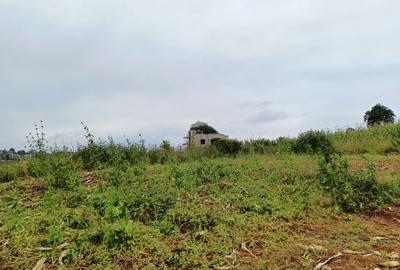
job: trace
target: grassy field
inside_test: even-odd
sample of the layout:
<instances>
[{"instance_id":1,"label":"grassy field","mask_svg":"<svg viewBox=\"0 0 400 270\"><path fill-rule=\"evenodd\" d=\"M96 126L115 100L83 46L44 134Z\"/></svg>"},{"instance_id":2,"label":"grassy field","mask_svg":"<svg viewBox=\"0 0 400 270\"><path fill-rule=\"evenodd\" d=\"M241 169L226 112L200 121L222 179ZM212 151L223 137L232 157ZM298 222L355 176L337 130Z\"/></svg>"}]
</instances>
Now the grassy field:
<instances>
[{"instance_id":1,"label":"grassy field","mask_svg":"<svg viewBox=\"0 0 400 270\"><path fill-rule=\"evenodd\" d=\"M303 155L256 155L233 159L223 158L176 164L138 166L130 167L124 175L117 175L122 183L110 184L115 180L108 169L80 172L81 183L72 189L49 188L43 178L24 177L0 184L0 217L1 269L32 269L39 262L44 262L44 269L310 269L322 260L340 252L345 254L329 265L335 269L372 269L382 262L389 261L400 251L400 207L385 205L376 210L354 214L342 212L318 184L318 163L314 157ZM366 169L369 162L375 162L380 182L392 182L400 179L400 156L354 155L346 157L350 162L350 170L357 171Z\"/></svg>"},{"instance_id":2,"label":"grassy field","mask_svg":"<svg viewBox=\"0 0 400 270\"><path fill-rule=\"evenodd\" d=\"M340 252L340 256L327 264L333 269L386 269L378 264L399 261L400 243L400 158L393 137L399 128L390 126L378 130L345 132L329 135L337 152L343 152L344 156L333 153L324 140L321 154L297 154L287 150L291 144L305 146L287 138L278 142L262 141L246 143L247 150L235 157L222 157L194 151L175 152L166 145L158 149L146 150L141 143L122 147L112 144L97 144L89 140L88 146L75 152L63 150L49 154L38 152L38 156L28 160L0 164L0 269L221 269L312 269L319 263ZM374 143L385 142L367 151L374 135L380 133ZM391 150L386 150L389 140Z\"/></svg>"},{"instance_id":3,"label":"grassy field","mask_svg":"<svg viewBox=\"0 0 400 270\"><path fill-rule=\"evenodd\" d=\"M400 137L400 124L389 124L389 125L366 128L352 129L344 131L340 131L332 132L330 136L335 147L339 151L344 153L359 154L367 153L378 154L392 153L397 151L396 144L395 146L392 139Z\"/></svg>"}]
</instances>

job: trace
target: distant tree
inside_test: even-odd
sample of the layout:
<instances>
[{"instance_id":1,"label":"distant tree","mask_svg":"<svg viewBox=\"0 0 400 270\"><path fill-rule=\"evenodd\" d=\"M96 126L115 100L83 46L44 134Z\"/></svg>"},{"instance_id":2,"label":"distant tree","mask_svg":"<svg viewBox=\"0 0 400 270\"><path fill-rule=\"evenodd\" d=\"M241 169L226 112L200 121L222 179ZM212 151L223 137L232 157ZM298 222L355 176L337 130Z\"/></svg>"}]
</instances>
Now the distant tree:
<instances>
[{"instance_id":1,"label":"distant tree","mask_svg":"<svg viewBox=\"0 0 400 270\"><path fill-rule=\"evenodd\" d=\"M173 150L173 148L168 140L163 140L161 144L160 143L160 148L165 151L169 152Z\"/></svg>"},{"instance_id":2,"label":"distant tree","mask_svg":"<svg viewBox=\"0 0 400 270\"><path fill-rule=\"evenodd\" d=\"M16 152L14 148L10 148L9 151L11 154L16 154Z\"/></svg>"},{"instance_id":3,"label":"distant tree","mask_svg":"<svg viewBox=\"0 0 400 270\"><path fill-rule=\"evenodd\" d=\"M18 152L17 150L17 154L21 156L26 155L26 151L24 150L19 150Z\"/></svg>"},{"instance_id":4,"label":"distant tree","mask_svg":"<svg viewBox=\"0 0 400 270\"><path fill-rule=\"evenodd\" d=\"M392 110L382 104L378 103L378 104L374 106L371 110L366 112L364 116L364 120L367 124L368 126L379 125L390 123L394 123L395 119L396 116Z\"/></svg>"},{"instance_id":5,"label":"distant tree","mask_svg":"<svg viewBox=\"0 0 400 270\"><path fill-rule=\"evenodd\" d=\"M192 127L191 130L201 131L205 134L215 134L219 132L211 126L207 125L200 125L202 126Z\"/></svg>"}]
</instances>

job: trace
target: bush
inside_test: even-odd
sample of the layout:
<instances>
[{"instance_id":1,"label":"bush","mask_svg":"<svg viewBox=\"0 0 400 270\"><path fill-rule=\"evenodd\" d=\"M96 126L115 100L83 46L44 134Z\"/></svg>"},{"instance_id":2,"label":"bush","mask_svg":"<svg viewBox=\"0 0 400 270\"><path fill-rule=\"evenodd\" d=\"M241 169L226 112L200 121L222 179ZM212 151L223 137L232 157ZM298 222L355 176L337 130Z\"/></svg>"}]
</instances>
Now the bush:
<instances>
[{"instance_id":1,"label":"bush","mask_svg":"<svg viewBox=\"0 0 400 270\"><path fill-rule=\"evenodd\" d=\"M179 232L184 233L207 230L209 231L213 229L221 220L210 208L197 206L194 208L185 208L181 206L179 208L175 208L171 209L158 226L160 232L166 235L172 235Z\"/></svg>"},{"instance_id":2,"label":"bush","mask_svg":"<svg viewBox=\"0 0 400 270\"><path fill-rule=\"evenodd\" d=\"M109 141L101 141L97 143L89 144L85 146L80 147L76 153L76 157L81 160L85 169L92 169L103 168L109 166L114 166L125 167L125 169L129 166L147 162L147 151L143 143L129 143L126 145L119 144L115 144L111 138L109 138Z\"/></svg>"},{"instance_id":3,"label":"bush","mask_svg":"<svg viewBox=\"0 0 400 270\"><path fill-rule=\"evenodd\" d=\"M121 168L115 167L111 167L108 172L108 178L110 182L110 184L114 186L118 186L123 183L127 181L127 173Z\"/></svg>"},{"instance_id":4,"label":"bush","mask_svg":"<svg viewBox=\"0 0 400 270\"><path fill-rule=\"evenodd\" d=\"M164 164L176 160L176 157L175 152L173 148L168 141L163 141L160 147L148 150L149 163L154 164Z\"/></svg>"},{"instance_id":5,"label":"bush","mask_svg":"<svg viewBox=\"0 0 400 270\"><path fill-rule=\"evenodd\" d=\"M222 140L218 140L213 143L214 146L217 150L220 155L234 157L238 155L240 151L242 146L241 142L237 140L233 140L221 139Z\"/></svg>"},{"instance_id":6,"label":"bush","mask_svg":"<svg viewBox=\"0 0 400 270\"><path fill-rule=\"evenodd\" d=\"M105 232L104 237L104 241L109 248L119 248L123 246L129 245L133 238L131 234L127 225L116 224L108 228Z\"/></svg>"},{"instance_id":7,"label":"bush","mask_svg":"<svg viewBox=\"0 0 400 270\"><path fill-rule=\"evenodd\" d=\"M288 153L292 152L293 144L294 139L284 137L280 137L276 140L262 139L258 139L245 141L242 143L242 147L241 152L245 154L269 154L284 153Z\"/></svg>"},{"instance_id":8,"label":"bush","mask_svg":"<svg viewBox=\"0 0 400 270\"><path fill-rule=\"evenodd\" d=\"M87 140L87 145L84 146L80 146L75 154L76 158L81 160L85 169L92 169L103 168L109 166L124 167L125 171L129 166L148 162L147 150L142 139L137 143L133 143L128 140L127 139L126 144L119 144L115 143L112 137L108 137L108 141L103 140L95 141L94 136L90 131L89 128L82 123L83 126L86 133L85 137Z\"/></svg>"},{"instance_id":9,"label":"bush","mask_svg":"<svg viewBox=\"0 0 400 270\"><path fill-rule=\"evenodd\" d=\"M174 181L178 187L185 188L189 188L217 182L226 175L226 173L221 165L216 162L212 160L201 159L193 164L187 169L183 169L177 166L171 166L169 169L169 178Z\"/></svg>"},{"instance_id":10,"label":"bush","mask_svg":"<svg viewBox=\"0 0 400 270\"><path fill-rule=\"evenodd\" d=\"M97 210L99 214L105 217L109 220L114 220L122 218L127 218L147 224L153 221L160 220L170 208L174 207L177 200L177 192L169 186L163 184L158 181L153 183L139 183L117 186L109 186L106 191L95 192L90 196L90 200L93 207Z\"/></svg>"},{"instance_id":11,"label":"bush","mask_svg":"<svg viewBox=\"0 0 400 270\"><path fill-rule=\"evenodd\" d=\"M394 135L392 141L393 145L397 152L400 152L400 132L396 132L398 133Z\"/></svg>"},{"instance_id":12,"label":"bush","mask_svg":"<svg viewBox=\"0 0 400 270\"><path fill-rule=\"evenodd\" d=\"M0 183L3 182L7 182L12 181L25 176L28 175L28 167L26 162L15 162L8 164L0 165Z\"/></svg>"},{"instance_id":13,"label":"bush","mask_svg":"<svg viewBox=\"0 0 400 270\"><path fill-rule=\"evenodd\" d=\"M400 179L392 179L392 180L382 183L381 188L385 196L386 200L386 202L391 203L393 203L397 205L400 205Z\"/></svg>"},{"instance_id":14,"label":"bush","mask_svg":"<svg viewBox=\"0 0 400 270\"><path fill-rule=\"evenodd\" d=\"M254 140L250 140L243 142L242 149L241 153L248 154L258 154L275 153L277 150L277 145L275 141L273 141L266 139L256 139Z\"/></svg>"},{"instance_id":15,"label":"bush","mask_svg":"<svg viewBox=\"0 0 400 270\"><path fill-rule=\"evenodd\" d=\"M349 172L348 163L346 160L337 155L327 155L319 161L319 175L320 183L324 190L329 194L332 199L334 204L340 207L342 210L352 212L377 208L380 205L388 201L388 198L384 194L381 187L378 182L375 167L370 165L367 171L355 173Z\"/></svg>"},{"instance_id":16,"label":"bush","mask_svg":"<svg viewBox=\"0 0 400 270\"><path fill-rule=\"evenodd\" d=\"M71 189L77 186L80 182L80 177L79 168L76 163L73 159L72 154L64 151L56 152L46 155L42 155L31 160L31 173L36 176L44 176L46 184L50 186L56 188L67 189Z\"/></svg>"},{"instance_id":17,"label":"bush","mask_svg":"<svg viewBox=\"0 0 400 270\"><path fill-rule=\"evenodd\" d=\"M147 193L143 192L139 196L135 196L131 198L130 202L127 203L127 207L129 211L131 218L135 220L138 220L146 224L152 221L159 220L166 214L167 210L175 206L176 200L176 194L154 190L147 190Z\"/></svg>"},{"instance_id":18,"label":"bush","mask_svg":"<svg viewBox=\"0 0 400 270\"><path fill-rule=\"evenodd\" d=\"M295 142L293 146L293 150L295 153L299 153L314 154L326 152L333 152L333 147L331 142L329 138L325 132L321 131L314 131L313 130L303 133L301 133Z\"/></svg>"}]
</instances>

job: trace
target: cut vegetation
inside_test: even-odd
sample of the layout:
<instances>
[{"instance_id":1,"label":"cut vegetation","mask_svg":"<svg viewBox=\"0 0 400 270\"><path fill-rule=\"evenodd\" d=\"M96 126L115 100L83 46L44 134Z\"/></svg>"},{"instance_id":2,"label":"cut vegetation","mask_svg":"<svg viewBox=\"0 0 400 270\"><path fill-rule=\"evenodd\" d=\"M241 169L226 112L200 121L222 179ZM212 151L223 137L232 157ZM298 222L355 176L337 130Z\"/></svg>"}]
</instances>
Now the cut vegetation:
<instances>
[{"instance_id":1,"label":"cut vegetation","mask_svg":"<svg viewBox=\"0 0 400 270\"><path fill-rule=\"evenodd\" d=\"M218 147L200 150L176 151L166 142L158 149L146 149L143 142L120 145L113 142L97 142L86 127L88 144L74 151L62 150L49 153L43 149L41 137L32 143L39 146L31 159L0 165L0 269L316 269L351 269L398 268L400 245L400 160L398 153L399 124L332 133L312 131L301 135L297 139L259 140L242 142L234 154L224 148L225 143L221 143Z\"/></svg>"}]
</instances>

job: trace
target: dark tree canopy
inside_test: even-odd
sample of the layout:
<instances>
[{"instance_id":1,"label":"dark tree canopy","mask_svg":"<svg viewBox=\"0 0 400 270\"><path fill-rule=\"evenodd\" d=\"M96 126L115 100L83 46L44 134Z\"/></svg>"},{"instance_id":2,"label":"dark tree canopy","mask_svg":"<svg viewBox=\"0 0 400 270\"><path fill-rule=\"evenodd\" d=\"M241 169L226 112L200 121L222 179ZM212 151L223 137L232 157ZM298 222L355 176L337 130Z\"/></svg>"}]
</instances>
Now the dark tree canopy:
<instances>
[{"instance_id":1,"label":"dark tree canopy","mask_svg":"<svg viewBox=\"0 0 400 270\"><path fill-rule=\"evenodd\" d=\"M369 111L366 112L364 116L364 120L367 124L368 126L379 125L389 123L394 123L395 119L396 116L392 110L382 104L377 104Z\"/></svg>"},{"instance_id":2,"label":"dark tree canopy","mask_svg":"<svg viewBox=\"0 0 400 270\"><path fill-rule=\"evenodd\" d=\"M191 130L197 130L201 131L205 134L214 134L218 133L217 130L216 131L213 127L206 125L201 125L203 126L199 126L191 128Z\"/></svg>"},{"instance_id":3,"label":"dark tree canopy","mask_svg":"<svg viewBox=\"0 0 400 270\"><path fill-rule=\"evenodd\" d=\"M17 154L23 156L21 155L26 155L26 151L24 150L21 150L17 151Z\"/></svg>"}]
</instances>

